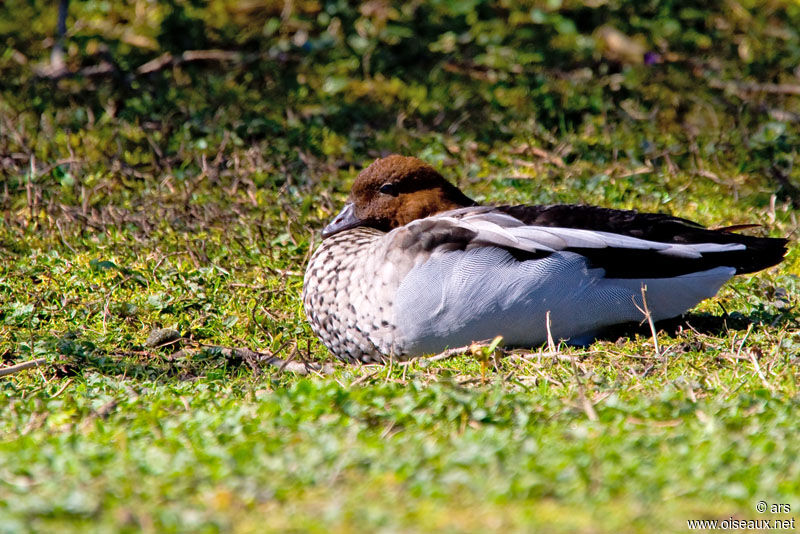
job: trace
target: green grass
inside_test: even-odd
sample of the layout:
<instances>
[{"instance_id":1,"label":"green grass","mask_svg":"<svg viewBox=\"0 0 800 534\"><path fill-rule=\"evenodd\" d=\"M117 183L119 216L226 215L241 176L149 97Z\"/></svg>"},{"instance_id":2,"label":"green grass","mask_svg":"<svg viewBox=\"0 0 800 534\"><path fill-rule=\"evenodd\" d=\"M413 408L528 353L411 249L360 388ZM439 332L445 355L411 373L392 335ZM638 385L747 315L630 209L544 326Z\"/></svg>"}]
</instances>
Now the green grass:
<instances>
[{"instance_id":1,"label":"green grass","mask_svg":"<svg viewBox=\"0 0 800 534\"><path fill-rule=\"evenodd\" d=\"M687 532L687 519L790 519L800 511L800 448L795 427L800 406L800 250L795 244L800 177L800 97L793 93L800 59L800 10L794 2L728 3L700 9L680 4L535 2L533 7L452 1L386 11L378 4L300 3L288 14L266 2L201 5L163 2L137 17L136 5L89 2L71 2L66 67L82 74L55 80L36 75L47 59L56 16L50 3L5 3L0 11L0 211L0 354L3 366L45 357L46 365L0 378L0 532ZM383 367L335 365L331 376L298 376L227 357L213 346L246 347L285 358L332 362L305 322L300 301L303 269L325 223L337 212L358 169L389 151L417 155L433 164L474 198L488 202L578 202L673 213L713 226L761 222L754 232L792 238L783 265L733 282L682 320L665 325L658 335L659 353L647 328L623 329L585 349L540 347ZM161 54L199 48L241 51L237 60L180 63L145 75L136 70ZM178 329L183 341L158 349L144 344L152 329ZM663 62L648 66L624 53L639 46L659 54ZM790 513L760 514L754 506L759 501L792 506ZM620 50L604 36L604 25L631 37ZM80 71L110 59L115 73L97 76Z\"/></svg>"}]
</instances>

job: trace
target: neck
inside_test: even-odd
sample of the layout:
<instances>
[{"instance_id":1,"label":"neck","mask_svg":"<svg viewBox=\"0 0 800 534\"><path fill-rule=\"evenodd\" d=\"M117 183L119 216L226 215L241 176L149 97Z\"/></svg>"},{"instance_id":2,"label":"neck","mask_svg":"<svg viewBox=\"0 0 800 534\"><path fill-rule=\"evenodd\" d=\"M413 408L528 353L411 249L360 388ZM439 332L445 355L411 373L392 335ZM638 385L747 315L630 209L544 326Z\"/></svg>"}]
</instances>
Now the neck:
<instances>
[{"instance_id":1,"label":"neck","mask_svg":"<svg viewBox=\"0 0 800 534\"><path fill-rule=\"evenodd\" d=\"M428 190L423 193L418 192L414 194L413 198L406 202L403 209L397 213L397 219L391 227L403 226L415 220L423 218L439 213L465 207L478 205L477 203L465 195L455 187L449 184L441 189L434 189Z\"/></svg>"},{"instance_id":2,"label":"neck","mask_svg":"<svg viewBox=\"0 0 800 534\"><path fill-rule=\"evenodd\" d=\"M447 211L454 209L478 205L478 203L468 197L459 189L448 182L447 181L443 191L444 195L445 201L450 207L438 211Z\"/></svg>"}]
</instances>

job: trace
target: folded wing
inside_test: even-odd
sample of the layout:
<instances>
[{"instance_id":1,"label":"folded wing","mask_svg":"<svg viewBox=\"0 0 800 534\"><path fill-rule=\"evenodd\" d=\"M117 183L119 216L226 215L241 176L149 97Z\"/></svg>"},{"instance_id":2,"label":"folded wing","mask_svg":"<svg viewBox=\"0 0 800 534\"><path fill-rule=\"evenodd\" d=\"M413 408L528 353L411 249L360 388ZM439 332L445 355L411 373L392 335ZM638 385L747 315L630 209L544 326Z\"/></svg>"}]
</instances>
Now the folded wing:
<instances>
[{"instance_id":1,"label":"folded wing","mask_svg":"<svg viewBox=\"0 0 800 534\"><path fill-rule=\"evenodd\" d=\"M519 210L485 207L470 207L444 213L416 221L395 231L407 247L416 247L427 256L440 250L463 250L488 246L506 250L519 260L540 258L557 251L568 251L582 255L588 260L590 267L603 269L607 278L669 278L720 267L731 267L738 274L756 271L780 262L786 251L786 239L752 237L719 230L709 230L688 221L659 214L639 214L632 212L586 207L590 215L585 221L592 229L553 225L557 219L551 214L547 219L532 217L525 219L514 216ZM617 214L615 224L601 224L596 212ZM567 211L573 216L564 221L574 225L578 223L573 211ZM647 228L659 239L648 239ZM527 221L544 221L545 225L531 224ZM673 227L674 233L666 233L665 227Z\"/></svg>"}]
</instances>

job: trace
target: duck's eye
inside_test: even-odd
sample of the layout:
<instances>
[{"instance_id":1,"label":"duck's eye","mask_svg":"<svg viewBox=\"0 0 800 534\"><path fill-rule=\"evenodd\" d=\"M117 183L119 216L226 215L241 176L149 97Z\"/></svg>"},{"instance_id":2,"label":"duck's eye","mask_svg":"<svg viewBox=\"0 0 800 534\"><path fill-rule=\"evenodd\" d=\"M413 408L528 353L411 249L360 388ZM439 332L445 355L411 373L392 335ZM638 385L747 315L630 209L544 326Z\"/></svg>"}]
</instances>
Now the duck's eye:
<instances>
[{"instance_id":1,"label":"duck's eye","mask_svg":"<svg viewBox=\"0 0 800 534\"><path fill-rule=\"evenodd\" d=\"M393 196L397 195L395 184L391 183L385 183L379 188L379 192L385 194Z\"/></svg>"}]
</instances>

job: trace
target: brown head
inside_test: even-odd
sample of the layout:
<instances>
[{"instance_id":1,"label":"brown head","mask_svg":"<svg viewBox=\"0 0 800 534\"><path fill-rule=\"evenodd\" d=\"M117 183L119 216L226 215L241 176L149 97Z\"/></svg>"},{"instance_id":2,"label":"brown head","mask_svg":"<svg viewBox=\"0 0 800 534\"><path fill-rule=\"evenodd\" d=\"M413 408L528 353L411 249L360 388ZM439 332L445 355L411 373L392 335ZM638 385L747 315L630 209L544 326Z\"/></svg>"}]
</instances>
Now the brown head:
<instances>
[{"instance_id":1,"label":"brown head","mask_svg":"<svg viewBox=\"0 0 800 534\"><path fill-rule=\"evenodd\" d=\"M337 216L323 231L322 236L326 237L342 231L360 226L365 226L387 231L404 225L414 220L426 217L441 212L477 204L448 182L431 166L416 158L397 155L392 155L385 158L378 159L360 173L353 184L347 204Z\"/></svg>"}]
</instances>

